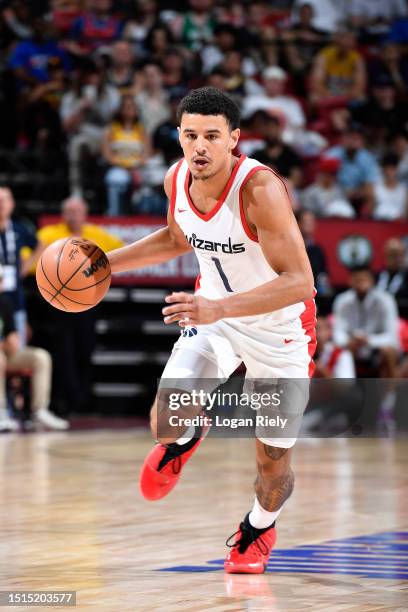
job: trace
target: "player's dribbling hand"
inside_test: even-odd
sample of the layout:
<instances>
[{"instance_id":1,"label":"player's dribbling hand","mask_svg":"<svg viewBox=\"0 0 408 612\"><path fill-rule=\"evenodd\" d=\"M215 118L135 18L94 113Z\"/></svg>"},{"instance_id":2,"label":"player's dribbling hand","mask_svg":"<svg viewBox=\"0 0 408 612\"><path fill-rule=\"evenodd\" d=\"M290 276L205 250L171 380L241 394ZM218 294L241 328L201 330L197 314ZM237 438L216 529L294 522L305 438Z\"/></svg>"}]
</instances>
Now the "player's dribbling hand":
<instances>
[{"instance_id":1,"label":"player's dribbling hand","mask_svg":"<svg viewBox=\"0 0 408 612\"><path fill-rule=\"evenodd\" d=\"M183 292L174 292L170 295L166 296L165 301L170 305L162 309L165 324L170 324L176 322L182 327L201 324L210 324L222 318L223 314L221 305L218 300L210 300L203 297Z\"/></svg>"}]
</instances>

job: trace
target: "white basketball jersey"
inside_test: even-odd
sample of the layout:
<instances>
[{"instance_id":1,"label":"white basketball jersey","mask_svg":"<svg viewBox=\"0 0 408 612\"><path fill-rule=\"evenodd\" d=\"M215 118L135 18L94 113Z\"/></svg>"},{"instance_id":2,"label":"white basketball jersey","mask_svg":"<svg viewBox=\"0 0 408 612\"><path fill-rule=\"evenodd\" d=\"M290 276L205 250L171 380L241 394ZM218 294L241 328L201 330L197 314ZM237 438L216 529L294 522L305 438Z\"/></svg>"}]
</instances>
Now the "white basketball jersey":
<instances>
[{"instance_id":1,"label":"white basketball jersey","mask_svg":"<svg viewBox=\"0 0 408 612\"><path fill-rule=\"evenodd\" d=\"M254 160L241 155L235 166L222 194L214 208L206 214L201 213L194 205L189 194L191 176L187 163L184 159L177 164L173 177L170 208L175 220L194 249L200 268L200 276L196 285L196 293L210 299L218 299L253 289L276 278L278 274L271 268L264 255L255 235L251 232L245 217L242 200L242 191L245 184L257 171L271 169ZM299 303L265 315L261 315L239 318L245 323L267 317L270 323L278 324L295 319L305 311L305 303Z\"/></svg>"}]
</instances>

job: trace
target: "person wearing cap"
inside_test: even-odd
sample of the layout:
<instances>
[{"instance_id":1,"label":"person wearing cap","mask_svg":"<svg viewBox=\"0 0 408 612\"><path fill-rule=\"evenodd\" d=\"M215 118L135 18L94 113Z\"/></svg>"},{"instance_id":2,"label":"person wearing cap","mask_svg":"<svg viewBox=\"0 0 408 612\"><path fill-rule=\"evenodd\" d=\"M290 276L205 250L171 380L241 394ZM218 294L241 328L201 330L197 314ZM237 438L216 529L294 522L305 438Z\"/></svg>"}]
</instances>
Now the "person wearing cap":
<instances>
[{"instance_id":1,"label":"person wearing cap","mask_svg":"<svg viewBox=\"0 0 408 612\"><path fill-rule=\"evenodd\" d=\"M353 218L355 215L354 209L348 201L343 191L337 182L337 175L340 165L340 160L333 158L322 158L319 163L318 168L318 174L315 182L302 191L300 198L303 208L314 213L318 217L325 217L336 216L340 217Z\"/></svg>"},{"instance_id":2,"label":"person wearing cap","mask_svg":"<svg viewBox=\"0 0 408 612\"><path fill-rule=\"evenodd\" d=\"M19 431L19 425L17 421L9 416L7 409L6 374L26 370L31 370L31 407L32 415L36 424L55 430L65 430L69 428L69 422L58 417L49 410L51 385L52 363L50 354L42 348L28 346L22 347L14 320L14 309L9 297L3 292L4 274L4 268L0 263L0 431Z\"/></svg>"},{"instance_id":3,"label":"person wearing cap","mask_svg":"<svg viewBox=\"0 0 408 612\"><path fill-rule=\"evenodd\" d=\"M287 73L280 66L267 66L262 74L264 88L262 92L251 94L243 99L242 114L244 119L251 117L257 110L263 110L278 118L283 128L282 138L285 143L294 147L302 155L315 155L328 145L326 141L319 133L306 130L306 119L301 105L295 97L285 93L288 77Z\"/></svg>"},{"instance_id":4,"label":"person wearing cap","mask_svg":"<svg viewBox=\"0 0 408 612\"><path fill-rule=\"evenodd\" d=\"M306 122L305 116L302 108L299 102L292 96L285 94L285 90L287 82L287 74L280 66L268 66L262 73L262 77L264 89L263 93L247 96L243 101L242 117L247 118L254 114L258 110L265 110L280 117L285 126L284 135L284 140L291 143L295 138L295 134L304 129Z\"/></svg>"}]
</instances>

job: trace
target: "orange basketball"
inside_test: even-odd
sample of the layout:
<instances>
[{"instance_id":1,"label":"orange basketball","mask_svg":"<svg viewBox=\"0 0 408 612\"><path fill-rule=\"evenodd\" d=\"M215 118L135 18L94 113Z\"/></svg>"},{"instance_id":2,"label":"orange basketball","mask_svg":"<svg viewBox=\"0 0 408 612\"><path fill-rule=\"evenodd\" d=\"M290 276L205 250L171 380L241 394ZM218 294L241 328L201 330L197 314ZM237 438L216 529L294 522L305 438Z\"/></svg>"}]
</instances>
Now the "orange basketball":
<instances>
[{"instance_id":1,"label":"orange basketball","mask_svg":"<svg viewBox=\"0 0 408 612\"><path fill-rule=\"evenodd\" d=\"M56 308L68 312L79 312L87 310L99 303L105 295L109 288L111 280L111 273L109 261L105 253L93 242L82 238L73 237L60 239L46 248L38 262L36 270L36 278L38 289L46 301Z\"/></svg>"}]
</instances>

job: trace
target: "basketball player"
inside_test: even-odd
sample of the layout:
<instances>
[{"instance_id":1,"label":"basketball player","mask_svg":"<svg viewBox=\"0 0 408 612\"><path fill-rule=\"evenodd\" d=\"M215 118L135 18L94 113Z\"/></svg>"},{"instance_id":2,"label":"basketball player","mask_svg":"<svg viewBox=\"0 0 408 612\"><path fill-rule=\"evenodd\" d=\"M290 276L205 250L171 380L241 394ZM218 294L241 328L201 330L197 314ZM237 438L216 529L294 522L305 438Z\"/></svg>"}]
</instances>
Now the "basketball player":
<instances>
[{"instance_id":1,"label":"basketball player","mask_svg":"<svg viewBox=\"0 0 408 612\"><path fill-rule=\"evenodd\" d=\"M114 273L160 263L194 250L200 265L200 279L194 295L175 291L165 299L167 306L163 308L165 324L177 322L181 328L194 329L194 333L182 334L176 343L161 379L227 379L243 360L248 376L254 379L307 379L313 370L312 358L315 348L315 317L313 277L304 246L283 181L272 171L255 160L232 154L239 141L239 109L229 97L217 89L207 87L193 91L181 101L178 111L179 137L184 157L168 171L163 185L170 201L167 226L130 245L110 252L108 256ZM296 438L257 438L256 447L257 474L254 506L241 523L225 562L225 570L230 573L263 573L276 538L275 522L294 485L294 476L290 466L291 450ZM154 438L160 440L145 460L140 477L141 492L148 500L163 498L175 485L186 462L197 449L205 432L200 428L189 428L177 439L162 436L157 424L159 406L157 396L151 412L151 425Z\"/></svg>"}]
</instances>

